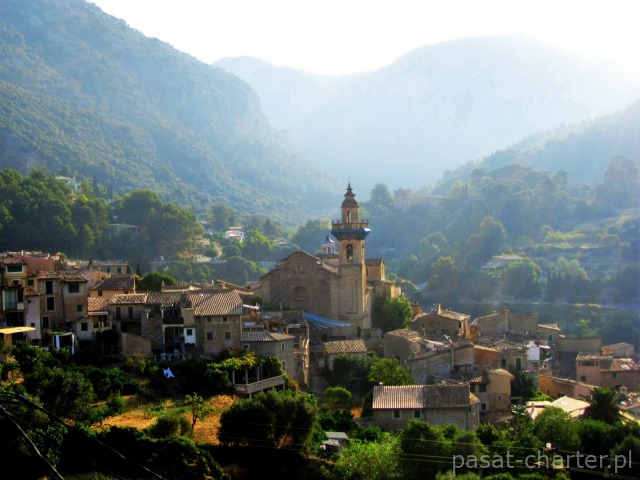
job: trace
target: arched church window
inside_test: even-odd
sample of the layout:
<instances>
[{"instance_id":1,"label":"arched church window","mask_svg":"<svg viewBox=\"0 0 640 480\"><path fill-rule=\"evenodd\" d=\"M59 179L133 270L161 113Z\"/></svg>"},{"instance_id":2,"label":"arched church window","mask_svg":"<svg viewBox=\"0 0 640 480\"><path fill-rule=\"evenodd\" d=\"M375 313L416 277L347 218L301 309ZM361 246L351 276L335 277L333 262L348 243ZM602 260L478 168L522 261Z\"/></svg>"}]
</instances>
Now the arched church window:
<instances>
[{"instance_id":1,"label":"arched church window","mask_svg":"<svg viewBox=\"0 0 640 480\"><path fill-rule=\"evenodd\" d=\"M349 261L353 260L353 245L349 244L346 247L346 257L347 261Z\"/></svg>"},{"instance_id":2,"label":"arched church window","mask_svg":"<svg viewBox=\"0 0 640 480\"><path fill-rule=\"evenodd\" d=\"M346 221L347 223L351 223L351 212L349 209L346 214Z\"/></svg>"}]
</instances>

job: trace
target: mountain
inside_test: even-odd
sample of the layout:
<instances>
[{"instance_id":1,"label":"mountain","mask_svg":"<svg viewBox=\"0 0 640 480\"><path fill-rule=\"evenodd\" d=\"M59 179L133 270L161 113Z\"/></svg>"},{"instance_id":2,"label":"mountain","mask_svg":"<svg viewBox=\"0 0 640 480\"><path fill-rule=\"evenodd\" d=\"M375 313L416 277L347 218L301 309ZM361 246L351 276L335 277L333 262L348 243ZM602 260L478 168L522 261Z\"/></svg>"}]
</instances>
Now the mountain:
<instances>
[{"instance_id":1,"label":"mountain","mask_svg":"<svg viewBox=\"0 0 640 480\"><path fill-rule=\"evenodd\" d=\"M339 181L327 171L312 167L306 158L279 132L272 127L262 112L257 95L245 82L221 69L203 63L156 39L148 38L84 0L5 0L0 8L0 167L17 169L22 172L37 168L96 181L100 187L109 185L120 194L139 188L148 188L158 191L165 199L190 206L202 214L211 202L223 202L240 211L271 216L288 224L299 225L307 219L333 210L335 199L344 188L345 176Z\"/></svg>"},{"instance_id":2,"label":"mountain","mask_svg":"<svg viewBox=\"0 0 640 480\"><path fill-rule=\"evenodd\" d=\"M386 67L369 73L343 77L320 77L246 58L224 59L216 64L244 79L258 92L266 115L273 123L284 130L306 155L324 167L356 176L370 187L381 180L393 187L419 187L434 182L444 171L486 156L533 134L621 109L640 97L639 86L605 67L553 49L524 38L515 36L466 39L418 48ZM359 171L365 171L365 178L360 178Z\"/></svg>"},{"instance_id":3,"label":"mountain","mask_svg":"<svg viewBox=\"0 0 640 480\"><path fill-rule=\"evenodd\" d=\"M509 165L517 164L553 173L561 170L566 172L569 183L575 186L587 184L593 185L602 182L604 172L613 157L622 156L633 160L640 170L640 100L618 112L575 124L561 127L526 138L509 147L494 153L478 161L470 162L447 173L443 179L446 183L448 179L468 177L475 169L492 170Z\"/></svg>"}]
</instances>

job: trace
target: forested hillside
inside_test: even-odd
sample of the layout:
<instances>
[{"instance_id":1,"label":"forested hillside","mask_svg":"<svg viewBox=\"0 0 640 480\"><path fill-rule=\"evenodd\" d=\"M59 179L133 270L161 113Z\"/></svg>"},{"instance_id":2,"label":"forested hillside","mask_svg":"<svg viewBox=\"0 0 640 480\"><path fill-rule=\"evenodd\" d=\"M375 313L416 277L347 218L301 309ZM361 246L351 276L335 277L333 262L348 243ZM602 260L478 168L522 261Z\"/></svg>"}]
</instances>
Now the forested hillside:
<instances>
[{"instance_id":1,"label":"forested hillside","mask_svg":"<svg viewBox=\"0 0 640 480\"><path fill-rule=\"evenodd\" d=\"M291 223L298 213L303 218L327 211L339 189L325 172L316 170L270 126L261 111L257 97L247 84L220 69L206 65L158 40L148 38L83 0L36 0L27 2L8 0L0 8L0 168L14 168L25 174L33 167L44 168L51 172L96 180L100 188L111 190L117 195L139 188L151 188L167 199L203 212L212 200L226 202L236 208L256 213L269 213Z\"/></svg>"},{"instance_id":2,"label":"forested hillside","mask_svg":"<svg viewBox=\"0 0 640 480\"><path fill-rule=\"evenodd\" d=\"M555 129L529 137L508 148L499 151L479 161L470 162L446 174L438 189L442 192L455 178L468 178L475 169L493 169L513 164L528 166L535 169L551 172L564 171L571 186L595 185L601 177L607 164L607 159L620 155L627 157L640 166L640 136L639 132L640 118L640 100L619 112L576 124Z\"/></svg>"}]
</instances>

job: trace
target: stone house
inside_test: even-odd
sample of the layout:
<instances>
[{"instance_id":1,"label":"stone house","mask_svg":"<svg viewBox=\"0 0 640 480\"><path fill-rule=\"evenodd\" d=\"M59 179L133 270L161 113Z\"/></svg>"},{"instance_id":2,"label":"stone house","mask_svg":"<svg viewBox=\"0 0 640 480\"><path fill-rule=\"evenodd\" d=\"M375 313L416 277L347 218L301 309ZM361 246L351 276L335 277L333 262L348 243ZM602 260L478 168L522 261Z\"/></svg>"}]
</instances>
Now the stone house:
<instances>
[{"instance_id":1,"label":"stone house","mask_svg":"<svg viewBox=\"0 0 640 480\"><path fill-rule=\"evenodd\" d=\"M585 383L602 387L606 387L618 390L622 387L631 392L640 391L640 365L631 358L615 358L611 356L594 353L579 353L576 358L576 380Z\"/></svg>"},{"instance_id":2,"label":"stone house","mask_svg":"<svg viewBox=\"0 0 640 480\"><path fill-rule=\"evenodd\" d=\"M110 277L105 279L90 289L89 294L90 297L103 297L110 299L117 294L136 294L135 283L135 275L129 274L121 274L119 275L113 275Z\"/></svg>"},{"instance_id":3,"label":"stone house","mask_svg":"<svg viewBox=\"0 0 640 480\"><path fill-rule=\"evenodd\" d=\"M209 291L195 291L187 292L187 303L191 306L181 309L186 319L189 314L193 316L196 332L196 349L207 356L215 356L227 349L239 349L242 344L242 328L243 302L236 290ZM192 308L192 312L187 311Z\"/></svg>"},{"instance_id":4,"label":"stone house","mask_svg":"<svg viewBox=\"0 0 640 480\"><path fill-rule=\"evenodd\" d=\"M253 329L255 330L243 331L241 335L242 349L251 351L260 356L271 356L279 359L286 374L295 379L299 377L296 367L294 351L294 343L295 337L291 335L269 332L263 329Z\"/></svg>"},{"instance_id":5,"label":"stone house","mask_svg":"<svg viewBox=\"0 0 640 480\"><path fill-rule=\"evenodd\" d=\"M57 272L38 272L36 290L39 295L42 327L43 331L64 329L68 327L71 322L77 322L88 318L87 291L87 279L75 272L69 271L59 271Z\"/></svg>"},{"instance_id":6,"label":"stone house","mask_svg":"<svg viewBox=\"0 0 640 480\"><path fill-rule=\"evenodd\" d=\"M407 363L407 360L417 355L425 353L430 350L436 347L429 348L429 344L420 333L409 329L400 329L392 331L386 333L383 338L384 357L389 358L396 358L404 367Z\"/></svg>"},{"instance_id":7,"label":"stone house","mask_svg":"<svg viewBox=\"0 0 640 480\"><path fill-rule=\"evenodd\" d=\"M479 423L479 399L469 391L469 384L460 384L442 383L444 384L398 386L375 386L373 392L373 423L386 430L392 431L404 429L409 421L413 419L418 419L435 425L454 424L465 430L475 430Z\"/></svg>"},{"instance_id":8,"label":"stone house","mask_svg":"<svg viewBox=\"0 0 640 480\"><path fill-rule=\"evenodd\" d=\"M140 336L142 333L142 322L147 316L146 311L147 294L115 294L109 301L109 318L114 328L118 331Z\"/></svg>"},{"instance_id":9,"label":"stone house","mask_svg":"<svg viewBox=\"0 0 640 480\"><path fill-rule=\"evenodd\" d=\"M635 352L634 351L634 345L624 342L603 346L601 348L601 354L606 356L621 357L633 357Z\"/></svg>"},{"instance_id":10,"label":"stone house","mask_svg":"<svg viewBox=\"0 0 640 480\"><path fill-rule=\"evenodd\" d=\"M407 361L409 372L418 384L425 384L430 383L432 377L449 378L452 371L470 369L474 367L475 363L474 345L467 340L439 347L432 351L409 358Z\"/></svg>"},{"instance_id":11,"label":"stone house","mask_svg":"<svg viewBox=\"0 0 640 480\"><path fill-rule=\"evenodd\" d=\"M471 315L455 312L447 309L443 309L439 304L433 311L417 316L409 323L408 328L424 335L448 335L452 340L465 339L469 337L469 326L468 321Z\"/></svg>"},{"instance_id":12,"label":"stone house","mask_svg":"<svg viewBox=\"0 0 640 480\"><path fill-rule=\"evenodd\" d=\"M326 364L330 370L333 370L333 365L335 358L339 355L345 354L357 356L364 358L366 358L368 351L365 343L363 339L355 339L353 340L338 340L324 343L324 359Z\"/></svg>"},{"instance_id":13,"label":"stone house","mask_svg":"<svg viewBox=\"0 0 640 480\"><path fill-rule=\"evenodd\" d=\"M581 399L585 399L589 397L591 389L596 388L596 386L571 379L560 378L552 376L546 373L541 373L538 377L538 384L540 391L554 398L559 398L565 396Z\"/></svg>"}]
</instances>

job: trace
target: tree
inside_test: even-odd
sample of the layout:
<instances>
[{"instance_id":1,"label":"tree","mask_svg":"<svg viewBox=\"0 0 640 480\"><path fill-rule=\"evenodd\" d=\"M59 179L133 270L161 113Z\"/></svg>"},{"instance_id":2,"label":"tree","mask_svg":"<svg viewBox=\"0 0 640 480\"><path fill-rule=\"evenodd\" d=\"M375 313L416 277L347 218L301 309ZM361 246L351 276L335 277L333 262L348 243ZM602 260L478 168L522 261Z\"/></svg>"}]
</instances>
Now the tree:
<instances>
[{"instance_id":1,"label":"tree","mask_svg":"<svg viewBox=\"0 0 640 480\"><path fill-rule=\"evenodd\" d=\"M73 419L82 422L88 420L91 416L91 411L95 398L93 386L80 372L66 369L60 367L50 368L45 367L25 377L25 385L28 391L35 393L48 410L59 416Z\"/></svg>"},{"instance_id":2,"label":"tree","mask_svg":"<svg viewBox=\"0 0 640 480\"><path fill-rule=\"evenodd\" d=\"M410 373L405 370L395 358L382 358L372 363L368 377L369 382L373 386L381 384L388 385L410 385L415 384L415 380Z\"/></svg>"},{"instance_id":3,"label":"tree","mask_svg":"<svg viewBox=\"0 0 640 480\"><path fill-rule=\"evenodd\" d=\"M307 220L305 225L300 226L292 238L291 242L298 246L303 250L312 253L320 250L320 244L331 230L331 223L329 219L322 219L318 220Z\"/></svg>"},{"instance_id":4,"label":"tree","mask_svg":"<svg viewBox=\"0 0 640 480\"><path fill-rule=\"evenodd\" d=\"M608 424L615 424L621 420L621 414L618 402L618 395L615 390L608 388L595 388L590 390L591 397L589 401L589 406L586 408L583 417L591 419L600 420Z\"/></svg>"},{"instance_id":5,"label":"tree","mask_svg":"<svg viewBox=\"0 0 640 480\"><path fill-rule=\"evenodd\" d=\"M379 441L366 442L355 439L350 441L349 445L342 449L334 463L330 478L336 480L359 479L382 480L400 478L400 474L398 470L399 444L398 438L387 433Z\"/></svg>"},{"instance_id":6,"label":"tree","mask_svg":"<svg viewBox=\"0 0 640 480\"><path fill-rule=\"evenodd\" d=\"M400 435L400 448L401 452L400 463L404 479L416 479L434 478L437 472L448 470L452 465L451 445L439 428L419 420L413 419L407 425Z\"/></svg>"},{"instance_id":7,"label":"tree","mask_svg":"<svg viewBox=\"0 0 640 480\"><path fill-rule=\"evenodd\" d=\"M501 222L490 216L486 216L480 223L478 233L469 236L466 243L465 254L470 263L475 265L482 264L501 251L503 243L507 236L506 231Z\"/></svg>"},{"instance_id":8,"label":"tree","mask_svg":"<svg viewBox=\"0 0 640 480\"><path fill-rule=\"evenodd\" d=\"M242 399L236 402L221 414L218 436L220 442L227 445L241 445L295 450L302 452L308 450L313 430L318 420L317 406L313 397L309 395L290 391L271 391L261 392L251 399Z\"/></svg>"},{"instance_id":9,"label":"tree","mask_svg":"<svg viewBox=\"0 0 640 480\"><path fill-rule=\"evenodd\" d=\"M195 427L197 420L202 420L214 412L214 408L204 400L201 396L194 392L192 395L186 395L184 402L183 401L184 405L189 407L191 411L192 422L191 424L192 430L196 428Z\"/></svg>"},{"instance_id":10,"label":"tree","mask_svg":"<svg viewBox=\"0 0 640 480\"><path fill-rule=\"evenodd\" d=\"M575 452L581 442L577 433L574 419L568 413L557 407L547 407L538 416L534 423L533 432L543 444L551 444L553 448L568 452Z\"/></svg>"},{"instance_id":11,"label":"tree","mask_svg":"<svg viewBox=\"0 0 640 480\"><path fill-rule=\"evenodd\" d=\"M163 285L169 286L176 285L176 282L174 278L167 274L159 272L152 272L136 282L136 289L143 292L156 291L161 291Z\"/></svg>"},{"instance_id":12,"label":"tree","mask_svg":"<svg viewBox=\"0 0 640 480\"><path fill-rule=\"evenodd\" d=\"M628 435L619 443L612 448L609 457L615 463L610 468L611 472L618 475L623 475L627 478L640 478L640 462L637 461L640 457L640 439L635 435Z\"/></svg>"},{"instance_id":13,"label":"tree","mask_svg":"<svg viewBox=\"0 0 640 480\"><path fill-rule=\"evenodd\" d=\"M352 396L350 391L343 387L328 387L325 391L325 396L329 402L334 405L346 404L352 400Z\"/></svg>"},{"instance_id":14,"label":"tree","mask_svg":"<svg viewBox=\"0 0 640 480\"><path fill-rule=\"evenodd\" d=\"M503 285L503 294L517 298L530 298L534 297L540 293L539 278L541 268L528 258L521 262L512 262L504 273L502 285Z\"/></svg>"},{"instance_id":15,"label":"tree","mask_svg":"<svg viewBox=\"0 0 640 480\"><path fill-rule=\"evenodd\" d=\"M382 307L383 325L383 331L386 332L398 329L406 328L413 315L410 302L407 298L402 296L391 298L386 300Z\"/></svg>"}]
</instances>

